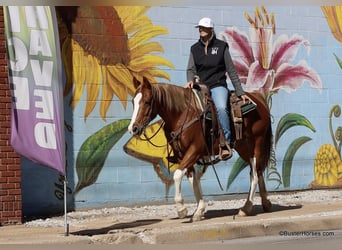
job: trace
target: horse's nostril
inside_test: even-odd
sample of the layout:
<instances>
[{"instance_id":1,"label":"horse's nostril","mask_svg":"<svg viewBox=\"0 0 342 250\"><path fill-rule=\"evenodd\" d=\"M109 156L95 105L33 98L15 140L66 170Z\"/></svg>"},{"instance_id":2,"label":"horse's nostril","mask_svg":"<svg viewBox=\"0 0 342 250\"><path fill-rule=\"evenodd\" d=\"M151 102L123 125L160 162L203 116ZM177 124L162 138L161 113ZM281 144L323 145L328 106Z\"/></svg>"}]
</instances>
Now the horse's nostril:
<instances>
[{"instance_id":1,"label":"horse's nostril","mask_svg":"<svg viewBox=\"0 0 342 250\"><path fill-rule=\"evenodd\" d=\"M133 135L138 135L139 133L139 131L138 127L134 126L132 130Z\"/></svg>"}]
</instances>

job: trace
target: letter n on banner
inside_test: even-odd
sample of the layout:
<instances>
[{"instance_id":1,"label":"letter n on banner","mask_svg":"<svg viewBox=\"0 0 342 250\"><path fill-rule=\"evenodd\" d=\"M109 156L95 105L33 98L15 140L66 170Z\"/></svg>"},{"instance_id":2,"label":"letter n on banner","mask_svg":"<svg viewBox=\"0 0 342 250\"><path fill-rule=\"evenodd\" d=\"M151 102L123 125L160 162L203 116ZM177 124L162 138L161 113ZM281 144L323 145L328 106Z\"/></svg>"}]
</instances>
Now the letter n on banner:
<instances>
[{"instance_id":1,"label":"letter n on banner","mask_svg":"<svg viewBox=\"0 0 342 250\"><path fill-rule=\"evenodd\" d=\"M62 87L63 89L60 50L56 15L54 7L40 6L6 6L4 9L6 44L8 60L10 90L12 95L11 128L11 143L16 152L32 161L55 169L65 175L65 146L63 100Z\"/></svg>"}]
</instances>

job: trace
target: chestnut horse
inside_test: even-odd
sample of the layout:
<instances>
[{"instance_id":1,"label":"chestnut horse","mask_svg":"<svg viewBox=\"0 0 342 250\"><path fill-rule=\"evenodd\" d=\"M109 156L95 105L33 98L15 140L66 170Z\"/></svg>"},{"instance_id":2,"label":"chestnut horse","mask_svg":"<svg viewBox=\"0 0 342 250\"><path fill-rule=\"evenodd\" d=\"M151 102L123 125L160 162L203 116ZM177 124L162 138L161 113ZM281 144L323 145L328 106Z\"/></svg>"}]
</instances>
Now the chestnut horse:
<instances>
[{"instance_id":1,"label":"chestnut horse","mask_svg":"<svg viewBox=\"0 0 342 250\"><path fill-rule=\"evenodd\" d=\"M202 136L203 120L202 111L194 94L192 89L171 84L159 83L151 84L145 77L141 83L134 78L133 80L136 91L133 100L134 109L131 121L128 127L129 132L135 136L140 136L148 124L158 115L163 119L165 136L174 153L179 159L178 163L179 167L174 173L175 194L174 198L176 205L179 218L185 218L187 215L187 210L184 205L181 190L181 182L184 175L187 175L192 186L197 203L197 208L193 215L192 220L200 220L204 214L206 205L202 197L200 178L195 174L188 172L193 171L193 167L199 160L209 156L205 137ZM255 109L243 116L242 138L235 141L234 148L243 160L250 165L250 188L247 200L244 205L239 211L239 215L246 215L250 214L253 206L253 201L257 184L259 185L259 190L264 211L269 211L272 205L267 198L267 193L263 177L263 171L267 166L270 155L272 134L269 108L263 98L257 93L246 93L257 105ZM217 143L214 144L212 153L218 155L219 150L219 142L217 137Z\"/></svg>"}]
</instances>

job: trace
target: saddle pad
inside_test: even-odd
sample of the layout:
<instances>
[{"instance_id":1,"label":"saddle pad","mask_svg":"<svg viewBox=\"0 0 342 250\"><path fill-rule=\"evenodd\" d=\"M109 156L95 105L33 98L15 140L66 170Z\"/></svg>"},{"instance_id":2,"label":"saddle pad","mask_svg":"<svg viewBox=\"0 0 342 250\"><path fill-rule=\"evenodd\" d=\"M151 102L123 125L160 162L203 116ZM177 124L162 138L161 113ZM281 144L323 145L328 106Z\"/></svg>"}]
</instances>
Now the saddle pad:
<instances>
[{"instance_id":1,"label":"saddle pad","mask_svg":"<svg viewBox=\"0 0 342 250\"><path fill-rule=\"evenodd\" d=\"M241 106L241 110L243 116L244 115L255 109L257 105L252 101L250 101L250 102Z\"/></svg>"}]
</instances>

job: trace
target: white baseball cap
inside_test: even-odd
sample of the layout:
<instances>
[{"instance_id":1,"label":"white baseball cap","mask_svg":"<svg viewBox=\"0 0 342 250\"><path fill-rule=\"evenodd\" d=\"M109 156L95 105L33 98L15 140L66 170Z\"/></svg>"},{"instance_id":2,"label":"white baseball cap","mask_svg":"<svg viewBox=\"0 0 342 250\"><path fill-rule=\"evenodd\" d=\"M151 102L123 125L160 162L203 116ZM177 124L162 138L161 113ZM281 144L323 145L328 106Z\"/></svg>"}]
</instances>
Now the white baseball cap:
<instances>
[{"instance_id":1,"label":"white baseball cap","mask_svg":"<svg viewBox=\"0 0 342 250\"><path fill-rule=\"evenodd\" d=\"M213 19L207 18L209 17L205 17L201 19L200 20L198 24L199 25L194 26L197 28L201 26L202 27L210 28L214 28L214 24L212 20Z\"/></svg>"}]
</instances>

